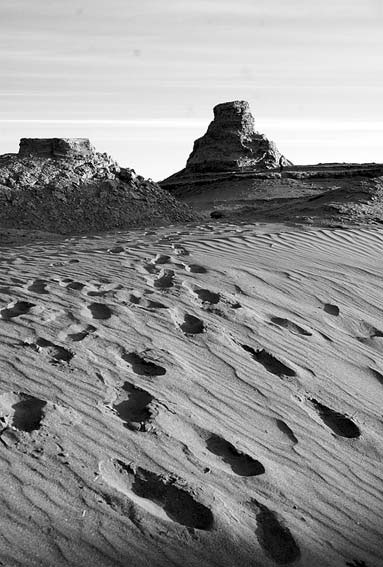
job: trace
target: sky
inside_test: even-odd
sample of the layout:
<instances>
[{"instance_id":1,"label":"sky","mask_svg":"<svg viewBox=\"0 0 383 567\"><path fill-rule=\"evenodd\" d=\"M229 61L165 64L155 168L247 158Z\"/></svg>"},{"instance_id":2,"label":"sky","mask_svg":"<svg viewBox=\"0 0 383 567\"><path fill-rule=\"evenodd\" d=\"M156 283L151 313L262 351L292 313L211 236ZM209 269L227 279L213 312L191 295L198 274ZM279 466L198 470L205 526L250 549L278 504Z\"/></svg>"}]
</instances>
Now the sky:
<instances>
[{"instance_id":1,"label":"sky","mask_svg":"<svg viewBox=\"0 0 383 567\"><path fill-rule=\"evenodd\" d=\"M159 180L183 168L195 140L203 134L212 118L213 105L230 100L248 100L255 119L256 129L275 141L281 152L295 163L314 163L330 161L383 162L383 0L237 0L0 0L0 153L17 152L20 137L89 137L99 151L105 151L124 166L131 167L144 176Z\"/></svg>"}]
</instances>

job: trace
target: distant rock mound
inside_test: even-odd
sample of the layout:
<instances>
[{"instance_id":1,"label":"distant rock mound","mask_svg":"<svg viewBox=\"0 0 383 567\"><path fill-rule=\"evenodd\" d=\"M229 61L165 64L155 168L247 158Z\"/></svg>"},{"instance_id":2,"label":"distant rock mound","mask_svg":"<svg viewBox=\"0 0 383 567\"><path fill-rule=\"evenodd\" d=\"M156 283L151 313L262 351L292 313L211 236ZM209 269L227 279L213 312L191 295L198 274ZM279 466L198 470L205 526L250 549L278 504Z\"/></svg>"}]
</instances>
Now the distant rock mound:
<instances>
[{"instance_id":1,"label":"distant rock mound","mask_svg":"<svg viewBox=\"0 0 383 567\"><path fill-rule=\"evenodd\" d=\"M186 169L195 172L208 172L231 171L246 168L261 170L277 168L281 157L283 165L291 164L278 150L275 144L267 139L264 135L254 131L254 120L247 101L234 101L220 104L214 107L214 119L210 124L205 135L195 141L193 150L187 161Z\"/></svg>"},{"instance_id":2,"label":"distant rock mound","mask_svg":"<svg viewBox=\"0 0 383 567\"><path fill-rule=\"evenodd\" d=\"M177 201L154 182L135 174L134 170L121 167L105 153L100 153L95 150L88 139L76 138L72 139L64 138L38 139L22 138L20 142L19 153L0 156L0 225L4 228L16 228L42 230L57 233L103 231L118 228L132 228L195 220L197 216L188 206Z\"/></svg>"}]
</instances>

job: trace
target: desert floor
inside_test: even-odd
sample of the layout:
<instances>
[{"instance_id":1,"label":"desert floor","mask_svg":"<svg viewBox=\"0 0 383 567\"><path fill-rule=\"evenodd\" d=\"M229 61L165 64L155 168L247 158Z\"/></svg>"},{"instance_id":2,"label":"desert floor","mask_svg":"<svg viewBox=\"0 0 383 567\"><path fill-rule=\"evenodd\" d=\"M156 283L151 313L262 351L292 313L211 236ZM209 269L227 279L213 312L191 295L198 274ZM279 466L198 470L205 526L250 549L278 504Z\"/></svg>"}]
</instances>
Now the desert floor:
<instances>
[{"instance_id":1,"label":"desert floor","mask_svg":"<svg viewBox=\"0 0 383 567\"><path fill-rule=\"evenodd\" d=\"M0 475L0 566L253 567L295 564L306 567L380 567L383 563L383 420L383 229L372 228L298 230L281 226L219 223L12 244L0 248Z\"/></svg>"}]
</instances>

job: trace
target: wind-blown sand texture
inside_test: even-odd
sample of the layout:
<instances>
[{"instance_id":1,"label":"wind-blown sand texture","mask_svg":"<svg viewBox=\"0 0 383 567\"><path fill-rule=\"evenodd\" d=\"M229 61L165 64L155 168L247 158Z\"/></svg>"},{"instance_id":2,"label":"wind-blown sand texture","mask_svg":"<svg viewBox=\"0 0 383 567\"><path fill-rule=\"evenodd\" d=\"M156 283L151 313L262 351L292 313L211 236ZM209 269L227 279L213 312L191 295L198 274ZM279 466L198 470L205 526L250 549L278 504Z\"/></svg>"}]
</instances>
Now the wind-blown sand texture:
<instances>
[{"instance_id":1,"label":"wind-blown sand texture","mask_svg":"<svg viewBox=\"0 0 383 567\"><path fill-rule=\"evenodd\" d=\"M220 224L67 239L2 247L0 261L0 462L2 485L0 496L0 565L14 566L248 567L281 565L379 567L383 562L382 535L383 505L383 420L383 231L378 229L287 231L282 227Z\"/></svg>"}]
</instances>

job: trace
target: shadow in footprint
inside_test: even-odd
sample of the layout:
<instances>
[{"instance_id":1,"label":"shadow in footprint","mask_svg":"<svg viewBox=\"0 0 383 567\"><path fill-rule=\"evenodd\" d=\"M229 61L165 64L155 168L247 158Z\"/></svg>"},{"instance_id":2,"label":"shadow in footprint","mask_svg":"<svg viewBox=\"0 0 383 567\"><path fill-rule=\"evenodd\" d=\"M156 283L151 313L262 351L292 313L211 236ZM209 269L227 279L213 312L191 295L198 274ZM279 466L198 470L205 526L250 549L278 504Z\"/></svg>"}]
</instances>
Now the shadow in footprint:
<instances>
[{"instance_id":1,"label":"shadow in footprint","mask_svg":"<svg viewBox=\"0 0 383 567\"><path fill-rule=\"evenodd\" d=\"M151 361L146 360L143 356L137 355L139 354L132 352L134 353L127 353L122 355L123 360L124 360L132 365L133 372L139 375L148 376L160 376L166 374L166 369L158 365Z\"/></svg>"},{"instance_id":2,"label":"shadow in footprint","mask_svg":"<svg viewBox=\"0 0 383 567\"><path fill-rule=\"evenodd\" d=\"M204 332L205 330L204 324L202 320L194 316L189 314L185 314L183 323L179 326L183 333L188 334L199 334Z\"/></svg>"},{"instance_id":3,"label":"shadow in footprint","mask_svg":"<svg viewBox=\"0 0 383 567\"><path fill-rule=\"evenodd\" d=\"M217 435L212 434L207 440L206 445L209 451L222 458L225 463L229 464L233 472L238 475L244 477L261 475L265 473L265 469L262 463L243 453L237 450L233 445Z\"/></svg>"},{"instance_id":4,"label":"shadow in footprint","mask_svg":"<svg viewBox=\"0 0 383 567\"><path fill-rule=\"evenodd\" d=\"M339 307L335 305L331 304L325 304L323 309L324 309L325 312L333 316L339 316L340 312Z\"/></svg>"},{"instance_id":5,"label":"shadow in footprint","mask_svg":"<svg viewBox=\"0 0 383 567\"><path fill-rule=\"evenodd\" d=\"M383 374L376 370L372 368L370 368L370 372L371 371L373 375L382 386L383 384Z\"/></svg>"},{"instance_id":6,"label":"shadow in footprint","mask_svg":"<svg viewBox=\"0 0 383 567\"><path fill-rule=\"evenodd\" d=\"M331 409L323 404L322 404L315 399L311 398L310 401L316 411L326 426L330 428L336 435L348 438L356 438L362 434L356 424L344 415Z\"/></svg>"},{"instance_id":7,"label":"shadow in footprint","mask_svg":"<svg viewBox=\"0 0 383 567\"><path fill-rule=\"evenodd\" d=\"M290 441L291 441L295 444L299 442L298 441L294 433L291 429L283 420L277 419L276 420L276 424L279 430L288 437Z\"/></svg>"},{"instance_id":8,"label":"shadow in footprint","mask_svg":"<svg viewBox=\"0 0 383 567\"><path fill-rule=\"evenodd\" d=\"M163 289L165 289L173 286L174 284L174 277L175 275L173 270L167 269L162 269L158 276L154 281L153 284L156 288Z\"/></svg>"},{"instance_id":9,"label":"shadow in footprint","mask_svg":"<svg viewBox=\"0 0 383 567\"><path fill-rule=\"evenodd\" d=\"M43 409L46 405L46 401L37 398L26 394L21 394L22 399L12 406L14 412L12 424L17 430L28 432L39 429L44 415Z\"/></svg>"},{"instance_id":10,"label":"shadow in footprint","mask_svg":"<svg viewBox=\"0 0 383 567\"><path fill-rule=\"evenodd\" d=\"M90 311L93 318L95 319L102 320L106 320L110 318L112 314L111 309L110 311L109 307L104 304L100 303L93 303L88 306L89 311Z\"/></svg>"},{"instance_id":11,"label":"shadow in footprint","mask_svg":"<svg viewBox=\"0 0 383 567\"><path fill-rule=\"evenodd\" d=\"M304 329L290 320L283 318L275 317L271 317L271 322L281 327L285 328L294 334L297 334L305 336L312 336L312 333Z\"/></svg>"},{"instance_id":12,"label":"shadow in footprint","mask_svg":"<svg viewBox=\"0 0 383 567\"><path fill-rule=\"evenodd\" d=\"M1 313L1 317L5 320L9 320L16 317L27 314L35 305L26 301L17 301L12 305L7 308L3 309L0 313Z\"/></svg>"},{"instance_id":13,"label":"shadow in footprint","mask_svg":"<svg viewBox=\"0 0 383 567\"><path fill-rule=\"evenodd\" d=\"M69 283L68 284L66 287L68 289L72 289L77 291L81 291L85 286L85 284L75 281L73 281Z\"/></svg>"},{"instance_id":14,"label":"shadow in footprint","mask_svg":"<svg viewBox=\"0 0 383 567\"><path fill-rule=\"evenodd\" d=\"M139 467L135 470L127 464L117 460L116 463L119 467L122 473L129 478L132 492L140 498L149 500L162 509L168 518L177 523L192 528L202 530L209 530L213 527L214 519L211 510L196 500L193 495L188 492L183 488L179 488L175 483L176 479L159 475Z\"/></svg>"},{"instance_id":15,"label":"shadow in footprint","mask_svg":"<svg viewBox=\"0 0 383 567\"><path fill-rule=\"evenodd\" d=\"M110 253L117 254L124 252L125 250L123 246L118 246L108 249L109 254Z\"/></svg>"},{"instance_id":16,"label":"shadow in footprint","mask_svg":"<svg viewBox=\"0 0 383 567\"><path fill-rule=\"evenodd\" d=\"M28 290L35 293L42 294L47 294L49 293L46 289L47 282L45 280L37 279L28 287Z\"/></svg>"},{"instance_id":17,"label":"shadow in footprint","mask_svg":"<svg viewBox=\"0 0 383 567\"><path fill-rule=\"evenodd\" d=\"M50 358L50 362L53 364L57 364L63 362L69 363L72 358L73 358L74 354L70 351L60 346L55 344L48 340L41 338L36 339L36 343L31 345L35 350L40 351L42 348Z\"/></svg>"},{"instance_id":18,"label":"shadow in footprint","mask_svg":"<svg viewBox=\"0 0 383 567\"><path fill-rule=\"evenodd\" d=\"M221 298L221 297L219 293L215 293L210 291L206 289L195 289L194 292L203 303L208 303L212 305L218 304Z\"/></svg>"},{"instance_id":19,"label":"shadow in footprint","mask_svg":"<svg viewBox=\"0 0 383 567\"><path fill-rule=\"evenodd\" d=\"M129 398L113 406L121 420L125 422L126 427L130 429L137 430L137 429L144 430L145 428L145 424L149 421L152 416L149 406L154 399L152 395L145 391L127 382L123 385L123 390L128 393Z\"/></svg>"},{"instance_id":20,"label":"shadow in footprint","mask_svg":"<svg viewBox=\"0 0 383 567\"><path fill-rule=\"evenodd\" d=\"M146 307L149 309L167 309L168 307L162 303L157 301L151 300L147 300L147 302Z\"/></svg>"},{"instance_id":21,"label":"shadow in footprint","mask_svg":"<svg viewBox=\"0 0 383 567\"><path fill-rule=\"evenodd\" d=\"M283 565L290 564L299 559L301 554L298 546L289 529L279 521L275 513L270 510L265 506L254 500L251 501L257 506L258 511L256 515L257 525L256 535L262 548L271 559L278 564Z\"/></svg>"},{"instance_id":22,"label":"shadow in footprint","mask_svg":"<svg viewBox=\"0 0 383 567\"><path fill-rule=\"evenodd\" d=\"M151 261L152 264L165 264L170 262L171 260L170 256L169 255L157 254L155 258L152 260Z\"/></svg>"},{"instance_id":23,"label":"shadow in footprint","mask_svg":"<svg viewBox=\"0 0 383 567\"><path fill-rule=\"evenodd\" d=\"M88 336L96 331L96 327L92 326L93 325L88 325L85 329L76 333L74 333L68 334L68 338L75 342L79 342L86 338Z\"/></svg>"},{"instance_id":24,"label":"shadow in footprint","mask_svg":"<svg viewBox=\"0 0 383 567\"><path fill-rule=\"evenodd\" d=\"M188 265L185 265L185 270L192 273L200 273L204 274L208 272L207 271L204 267L197 264L192 264Z\"/></svg>"},{"instance_id":25,"label":"shadow in footprint","mask_svg":"<svg viewBox=\"0 0 383 567\"><path fill-rule=\"evenodd\" d=\"M264 349L256 350L251 347L247 345L241 345L244 350L250 353L254 360L263 365L266 370L271 373L280 377L286 376L291 377L296 376L296 372L284 364L271 354Z\"/></svg>"}]
</instances>

